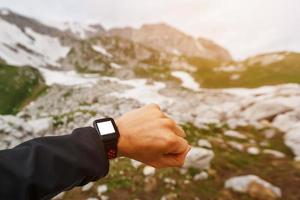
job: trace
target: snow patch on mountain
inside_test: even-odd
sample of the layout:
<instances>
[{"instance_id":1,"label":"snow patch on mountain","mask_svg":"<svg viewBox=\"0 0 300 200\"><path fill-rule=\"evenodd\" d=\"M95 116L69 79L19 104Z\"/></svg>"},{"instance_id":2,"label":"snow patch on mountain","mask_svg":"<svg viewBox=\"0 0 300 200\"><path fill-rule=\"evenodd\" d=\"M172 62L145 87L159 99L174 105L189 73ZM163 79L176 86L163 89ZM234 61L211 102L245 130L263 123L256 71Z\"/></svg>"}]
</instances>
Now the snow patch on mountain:
<instances>
[{"instance_id":1,"label":"snow patch on mountain","mask_svg":"<svg viewBox=\"0 0 300 200\"><path fill-rule=\"evenodd\" d=\"M40 68L41 73L42 73L44 78L47 85L51 85L55 84L66 85L70 86L73 85L78 85L82 87L88 87L94 85L99 79L100 78L95 75L87 74L78 74L77 72L73 71L67 71L63 72L61 71L47 70L49 69Z\"/></svg>"},{"instance_id":2,"label":"snow patch on mountain","mask_svg":"<svg viewBox=\"0 0 300 200\"><path fill-rule=\"evenodd\" d=\"M113 68L117 69L121 69L122 67L122 66L116 63L110 63L110 66Z\"/></svg>"},{"instance_id":3,"label":"snow patch on mountain","mask_svg":"<svg viewBox=\"0 0 300 200\"><path fill-rule=\"evenodd\" d=\"M59 39L45 35L40 34L36 32L29 28L25 28L24 32L16 26L5 21L0 18L0 57L4 60L9 64L20 66L29 65L37 67L45 66L49 66L59 67L60 65L57 61L61 58L66 56L70 49L69 47L64 46L60 43Z\"/></svg>"},{"instance_id":4,"label":"snow patch on mountain","mask_svg":"<svg viewBox=\"0 0 300 200\"><path fill-rule=\"evenodd\" d=\"M96 33L97 31L97 29L96 29L89 24L80 23L76 22L61 22L47 21L45 23L62 31L68 31L72 33L81 39L85 39L87 38L89 34L87 33Z\"/></svg>"},{"instance_id":5,"label":"snow patch on mountain","mask_svg":"<svg viewBox=\"0 0 300 200\"><path fill-rule=\"evenodd\" d=\"M0 14L3 15L7 15L11 12L9 11L11 10L3 8L1 9L0 10Z\"/></svg>"},{"instance_id":6,"label":"snow patch on mountain","mask_svg":"<svg viewBox=\"0 0 300 200\"><path fill-rule=\"evenodd\" d=\"M108 53L106 49L99 45L92 45L93 50L99 53L109 57L111 58L113 56L109 53Z\"/></svg>"},{"instance_id":7,"label":"snow patch on mountain","mask_svg":"<svg viewBox=\"0 0 300 200\"><path fill-rule=\"evenodd\" d=\"M189 89L196 91L199 91L199 84L195 81L191 75L186 72L182 71L174 71L170 74L175 77L180 79L182 82L182 86Z\"/></svg>"}]
</instances>

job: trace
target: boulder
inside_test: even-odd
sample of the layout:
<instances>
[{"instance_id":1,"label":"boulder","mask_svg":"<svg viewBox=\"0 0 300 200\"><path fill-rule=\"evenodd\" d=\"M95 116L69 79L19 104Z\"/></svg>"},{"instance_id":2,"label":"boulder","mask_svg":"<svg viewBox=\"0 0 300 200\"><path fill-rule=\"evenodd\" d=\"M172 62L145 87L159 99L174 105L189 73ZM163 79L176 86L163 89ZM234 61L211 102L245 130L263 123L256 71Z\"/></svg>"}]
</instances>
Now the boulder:
<instances>
[{"instance_id":1,"label":"boulder","mask_svg":"<svg viewBox=\"0 0 300 200\"><path fill-rule=\"evenodd\" d=\"M210 164L210 161L213 159L214 155L214 151L199 147L192 147L188 154L187 154L183 168L193 168L198 169L200 170L209 168Z\"/></svg>"},{"instance_id":2,"label":"boulder","mask_svg":"<svg viewBox=\"0 0 300 200\"><path fill-rule=\"evenodd\" d=\"M275 118L273 122L273 126L284 132L285 132L284 140L286 145L292 150L295 155L295 160L300 160L300 109L299 109L280 115Z\"/></svg>"},{"instance_id":3,"label":"boulder","mask_svg":"<svg viewBox=\"0 0 300 200\"><path fill-rule=\"evenodd\" d=\"M281 189L262 179L255 175L246 175L244 176L239 176L228 179L225 183L225 188L230 189L236 192L245 193L255 198L263 200L269 200L279 198L282 196Z\"/></svg>"},{"instance_id":4,"label":"boulder","mask_svg":"<svg viewBox=\"0 0 300 200\"><path fill-rule=\"evenodd\" d=\"M282 113L287 112L291 110L291 108L285 105L280 102L272 101L260 101L249 107L243 112L243 116L247 119L256 121L265 119L271 121L273 118Z\"/></svg>"},{"instance_id":5,"label":"boulder","mask_svg":"<svg viewBox=\"0 0 300 200\"><path fill-rule=\"evenodd\" d=\"M39 119L33 120L27 122L27 123L31 128L34 135L43 135L48 132L52 130L52 118L43 118Z\"/></svg>"},{"instance_id":6,"label":"boulder","mask_svg":"<svg viewBox=\"0 0 300 200\"><path fill-rule=\"evenodd\" d=\"M279 115L275 118L272 124L275 127L280 130L284 132L286 132L292 129L295 125L300 124L300 109L296 109L296 110Z\"/></svg>"},{"instance_id":7,"label":"boulder","mask_svg":"<svg viewBox=\"0 0 300 200\"><path fill-rule=\"evenodd\" d=\"M285 134L284 138L285 142L285 143L293 152L295 156L295 160L298 161L300 161L300 124L296 125L298 126L294 126L294 128Z\"/></svg>"},{"instance_id":8,"label":"boulder","mask_svg":"<svg viewBox=\"0 0 300 200\"><path fill-rule=\"evenodd\" d=\"M143 170L143 174L146 176L151 176L155 174L155 168L150 166L145 166Z\"/></svg>"}]
</instances>

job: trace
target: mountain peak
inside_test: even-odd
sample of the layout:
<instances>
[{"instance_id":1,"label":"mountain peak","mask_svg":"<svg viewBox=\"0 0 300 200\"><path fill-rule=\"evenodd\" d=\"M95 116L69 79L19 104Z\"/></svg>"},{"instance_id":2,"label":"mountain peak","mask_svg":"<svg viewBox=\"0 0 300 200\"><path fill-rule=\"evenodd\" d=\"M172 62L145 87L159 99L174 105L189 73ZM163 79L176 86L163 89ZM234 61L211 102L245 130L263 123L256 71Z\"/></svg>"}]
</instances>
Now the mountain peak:
<instances>
[{"instance_id":1,"label":"mountain peak","mask_svg":"<svg viewBox=\"0 0 300 200\"><path fill-rule=\"evenodd\" d=\"M190 57L199 57L208 59L225 60L231 60L231 56L227 50L209 40L203 39L197 39L192 36L185 33L165 23L157 23L153 24L148 24L142 25L139 29L135 29L127 27L123 28L115 28L109 30L109 35L116 36L131 40L137 42L154 49L172 54L180 55L181 54Z\"/></svg>"},{"instance_id":2,"label":"mountain peak","mask_svg":"<svg viewBox=\"0 0 300 200\"><path fill-rule=\"evenodd\" d=\"M159 22L161 23L146 24L142 25L140 29L169 29L176 30L176 28L175 28L170 25L163 22Z\"/></svg>"},{"instance_id":3,"label":"mountain peak","mask_svg":"<svg viewBox=\"0 0 300 200\"><path fill-rule=\"evenodd\" d=\"M7 15L11 13L13 12L9 9L7 8L0 8L0 15Z\"/></svg>"}]
</instances>

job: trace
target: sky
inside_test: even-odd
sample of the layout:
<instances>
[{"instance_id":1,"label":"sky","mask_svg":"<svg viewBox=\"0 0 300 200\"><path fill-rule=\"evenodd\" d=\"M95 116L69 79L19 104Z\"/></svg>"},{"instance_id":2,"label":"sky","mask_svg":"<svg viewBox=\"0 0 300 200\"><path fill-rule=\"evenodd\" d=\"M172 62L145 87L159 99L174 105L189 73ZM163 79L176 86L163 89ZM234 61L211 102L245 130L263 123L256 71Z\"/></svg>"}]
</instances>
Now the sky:
<instances>
[{"instance_id":1,"label":"sky","mask_svg":"<svg viewBox=\"0 0 300 200\"><path fill-rule=\"evenodd\" d=\"M62 22L67 21L87 23L101 23L105 28L131 26L138 27L146 23L152 23L165 22L187 33L196 37L204 37L209 38L228 49L235 59L243 59L247 57L262 53L277 51L300 51L300 0L150 0L53 0L49 1L45 0L0 0L0 7L5 7L17 12L33 17L42 21L52 21Z\"/></svg>"}]
</instances>

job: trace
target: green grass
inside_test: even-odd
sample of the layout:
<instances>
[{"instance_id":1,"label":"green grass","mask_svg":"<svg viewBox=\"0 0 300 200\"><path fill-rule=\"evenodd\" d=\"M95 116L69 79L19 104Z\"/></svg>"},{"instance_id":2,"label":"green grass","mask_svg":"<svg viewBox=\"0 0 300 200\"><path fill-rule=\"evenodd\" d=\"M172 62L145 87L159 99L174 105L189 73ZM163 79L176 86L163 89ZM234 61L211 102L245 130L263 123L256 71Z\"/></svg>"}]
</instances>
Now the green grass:
<instances>
[{"instance_id":1,"label":"green grass","mask_svg":"<svg viewBox=\"0 0 300 200\"><path fill-rule=\"evenodd\" d=\"M253 88L268 85L274 85L290 83L296 83L300 84L300 54L296 53L277 53L282 54L286 55L282 60L265 65L261 62L252 62L254 60L267 55L256 56L256 57L250 58L242 62L237 62L233 61L225 63L215 60L209 60L201 58L191 58L182 56L181 59L187 61L187 63L196 67L196 71L191 74L198 83L204 88L227 88L238 87ZM137 65L134 69L135 74L139 77L149 78L161 81L172 81L177 80L171 76L171 69L170 64L161 65L154 59L151 61L146 61L149 66L143 67ZM219 68L225 65L243 65L243 70L237 71L220 71ZM239 76L239 78L234 80L231 78L234 76Z\"/></svg>"},{"instance_id":2,"label":"green grass","mask_svg":"<svg viewBox=\"0 0 300 200\"><path fill-rule=\"evenodd\" d=\"M41 75L38 70L31 67L17 67L4 64L0 64L0 92L1 96L0 101L0 114L14 114L18 112L21 108L32 100L36 97L43 91L44 91L46 87L43 79Z\"/></svg>"},{"instance_id":3,"label":"green grass","mask_svg":"<svg viewBox=\"0 0 300 200\"><path fill-rule=\"evenodd\" d=\"M256 57L250 58L240 63L232 62L227 64L237 65L238 64L243 65L244 70L240 71L230 72L219 71L215 70L223 63L219 63L216 61L209 61L201 59L195 59L190 63L197 66L197 71L193 75L196 81L200 83L202 87L209 88L221 88L240 87L253 88L262 86L267 85L275 85L289 83L296 83L300 84L300 54L296 53L278 53L281 54L285 54L284 59L277 62L275 62L265 65L260 62L250 62L256 59L267 55L256 56ZM239 79L233 80L230 78L234 75L239 75Z\"/></svg>"}]
</instances>

